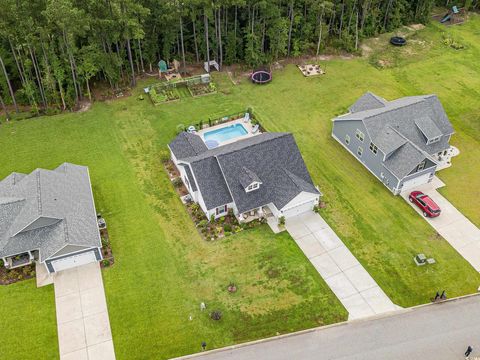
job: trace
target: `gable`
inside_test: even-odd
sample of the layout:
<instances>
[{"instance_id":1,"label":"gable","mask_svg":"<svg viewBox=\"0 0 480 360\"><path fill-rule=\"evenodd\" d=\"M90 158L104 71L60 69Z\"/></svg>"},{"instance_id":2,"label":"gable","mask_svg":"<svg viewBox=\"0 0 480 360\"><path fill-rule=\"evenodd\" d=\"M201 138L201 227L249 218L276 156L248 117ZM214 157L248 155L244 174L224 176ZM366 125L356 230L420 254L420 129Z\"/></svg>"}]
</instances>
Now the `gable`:
<instances>
[{"instance_id":1,"label":"gable","mask_svg":"<svg viewBox=\"0 0 480 360\"><path fill-rule=\"evenodd\" d=\"M385 99L381 98L370 92L367 92L358 99L348 110L352 113L368 110L383 108L387 102Z\"/></svg>"},{"instance_id":2,"label":"gable","mask_svg":"<svg viewBox=\"0 0 480 360\"><path fill-rule=\"evenodd\" d=\"M61 220L62 219L54 218L50 217L40 216L31 223L30 224L26 226L15 234L12 234L12 236L16 236L15 235L20 233L29 231L53 225L54 224Z\"/></svg>"},{"instance_id":3,"label":"gable","mask_svg":"<svg viewBox=\"0 0 480 360\"><path fill-rule=\"evenodd\" d=\"M83 246L79 246L67 244L58 251L50 256L49 258L52 258L61 256L69 254L89 248L90 247Z\"/></svg>"}]
</instances>

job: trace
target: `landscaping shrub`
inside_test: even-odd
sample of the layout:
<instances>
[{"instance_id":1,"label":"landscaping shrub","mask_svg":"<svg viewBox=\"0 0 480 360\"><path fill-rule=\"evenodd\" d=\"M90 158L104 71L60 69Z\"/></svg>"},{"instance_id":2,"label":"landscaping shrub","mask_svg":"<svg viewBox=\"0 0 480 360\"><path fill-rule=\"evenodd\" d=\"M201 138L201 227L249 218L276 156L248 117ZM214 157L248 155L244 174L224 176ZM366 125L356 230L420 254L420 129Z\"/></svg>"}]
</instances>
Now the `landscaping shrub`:
<instances>
[{"instance_id":1,"label":"landscaping shrub","mask_svg":"<svg viewBox=\"0 0 480 360\"><path fill-rule=\"evenodd\" d=\"M232 229L231 225L227 223L227 224L224 225L223 228L225 232L231 232L232 230Z\"/></svg>"},{"instance_id":2,"label":"landscaping shrub","mask_svg":"<svg viewBox=\"0 0 480 360\"><path fill-rule=\"evenodd\" d=\"M206 228L207 224L208 226L208 221L204 219L202 220L198 223L198 227L202 228Z\"/></svg>"},{"instance_id":3,"label":"landscaping shrub","mask_svg":"<svg viewBox=\"0 0 480 360\"><path fill-rule=\"evenodd\" d=\"M110 266L110 261L108 259L104 259L102 262L102 264L105 268L106 267Z\"/></svg>"},{"instance_id":4,"label":"landscaping shrub","mask_svg":"<svg viewBox=\"0 0 480 360\"><path fill-rule=\"evenodd\" d=\"M214 310L210 315L212 319L217 321L221 319L223 314L222 313L222 312L218 310Z\"/></svg>"},{"instance_id":5,"label":"landscaping shrub","mask_svg":"<svg viewBox=\"0 0 480 360\"><path fill-rule=\"evenodd\" d=\"M181 187L183 183L181 178L180 177L176 177L178 178L175 178L172 182L175 188L177 188Z\"/></svg>"},{"instance_id":6,"label":"landscaping shrub","mask_svg":"<svg viewBox=\"0 0 480 360\"><path fill-rule=\"evenodd\" d=\"M160 161L165 164L166 163L170 160L170 153L166 150L164 150L160 152Z\"/></svg>"},{"instance_id":7,"label":"landscaping shrub","mask_svg":"<svg viewBox=\"0 0 480 360\"><path fill-rule=\"evenodd\" d=\"M286 217L282 216L278 219L278 223L280 226L284 226L285 224L285 218Z\"/></svg>"}]
</instances>

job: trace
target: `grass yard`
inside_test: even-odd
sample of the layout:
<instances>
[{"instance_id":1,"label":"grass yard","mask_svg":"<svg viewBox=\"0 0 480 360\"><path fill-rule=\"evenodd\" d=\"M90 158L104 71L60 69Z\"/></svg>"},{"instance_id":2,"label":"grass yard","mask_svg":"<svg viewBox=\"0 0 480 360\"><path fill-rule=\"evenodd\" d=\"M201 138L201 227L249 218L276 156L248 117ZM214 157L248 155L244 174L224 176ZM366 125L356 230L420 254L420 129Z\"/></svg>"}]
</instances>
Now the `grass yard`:
<instances>
[{"instance_id":1,"label":"grass yard","mask_svg":"<svg viewBox=\"0 0 480 360\"><path fill-rule=\"evenodd\" d=\"M273 235L266 225L217 242L206 242L201 239L176 195L159 161L179 122L185 125L253 107L268 131L293 131L315 183L319 184L327 204L322 214L392 300L403 307L427 302L436 291L445 289L449 297L475 292L480 283L480 275L399 197L394 197L359 163L331 138L331 118L343 112L365 91L370 90L388 99L424 93L438 93L457 132L451 142L461 150L461 155L453 159L453 167L438 173L447 186L442 192L472 221L480 225L478 206L480 182L479 96L480 72L477 61L480 54L480 17L474 15L467 24L449 29L435 23L413 36L414 42L399 50L386 46L388 35L372 41L370 58L328 61L326 76L306 78L292 65L274 73L272 83L260 87L245 81L235 87L225 74L214 73L219 92L215 95L186 99L155 107L148 101L136 101L136 96L107 103L96 103L89 112L12 122L0 125L0 144L5 151L0 155L0 179L13 171L28 172L37 167L54 168L64 160L89 166L97 207L107 220L116 264L103 273L116 352L118 359L165 358L199 351L202 339L212 348L339 321L346 319L345 310L287 234ZM33 280L23 283L0 288L0 316L7 331L2 343L2 356L13 358L20 352L22 359L58 356L53 288L35 289ZM438 260L435 266L416 267L411 259L418 251ZM463 50L455 50L443 44L442 34L445 30L468 47ZM225 316L216 323L199 310L199 303L205 301L209 310L220 309ZM225 289L232 280L238 285L238 292L230 295ZM390 65L382 69L374 64L385 55ZM26 323L10 323L21 317ZM133 92L138 95L143 90L140 86Z\"/></svg>"}]
</instances>

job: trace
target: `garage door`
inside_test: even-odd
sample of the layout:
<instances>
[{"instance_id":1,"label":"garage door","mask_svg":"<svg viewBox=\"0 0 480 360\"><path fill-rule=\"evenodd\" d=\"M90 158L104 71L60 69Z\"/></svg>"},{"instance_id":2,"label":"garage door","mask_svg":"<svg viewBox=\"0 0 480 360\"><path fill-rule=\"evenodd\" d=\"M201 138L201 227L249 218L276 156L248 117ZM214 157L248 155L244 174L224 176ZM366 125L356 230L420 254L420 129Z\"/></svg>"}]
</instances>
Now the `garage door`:
<instances>
[{"instance_id":1,"label":"garage door","mask_svg":"<svg viewBox=\"0 0 480 360\"><path fill-rule=\"evenodd\" d=\"M402 191L411 189L417 186L428 183L428 181L430 177L430 173L428 173L417 177L410 180L405 181L403 185Z\"/></svg>"},{"instance_id":2,"label":"garage door","mask_svg":"<svg viewBox=\"0 0 480 360\"><path fill-rule=\"evenodd\" d=\"M56 272L64 270L83 265L97 261L95 255L94 250L88 252L76 255L74 255L64 258L57 260L52 261L51 264Z\"/></svg>"},{"instance_id":3,"label":"garage door","mask_svg":"<svg viewBox=\"0 0 480 360\"><path fill-rule=\"evenodd\" d=\"M282 215L286 218L292 217L303 213L312 210L314 205L314 201L311 201L304 203L288 209L283 210L283 211Z\"/></svg>"}]
</instances>

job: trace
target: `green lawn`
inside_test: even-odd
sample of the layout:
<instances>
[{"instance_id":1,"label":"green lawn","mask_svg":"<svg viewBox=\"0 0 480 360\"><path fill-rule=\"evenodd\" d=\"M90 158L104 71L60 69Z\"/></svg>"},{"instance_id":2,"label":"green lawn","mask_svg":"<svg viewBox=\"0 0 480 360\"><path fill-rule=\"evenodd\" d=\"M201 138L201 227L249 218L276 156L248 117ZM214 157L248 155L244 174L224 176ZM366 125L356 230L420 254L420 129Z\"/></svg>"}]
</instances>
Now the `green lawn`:
<instances>
[{"instance_id":1,"label":"green lawn","mask_svg":"<svg viewBox=\"0 0 480 360\"><path fill-rule=\"evenodd\" d=\"M479 226L480 216L476 206L480 186L479 145L480 70L478 66L480 18L475 15L467 24L447 30L469 47L458 52L442 44L442 33L446 28L435 23L411 38L410 44L400 50L385 46L388 36L383 36L372 45L372 58L328 61L326 76L305 79L293 64L274 74L273 83L258 87L245 80L235 87L224 74L214 74L219 94L197 98L186 98L174 103L153 107L150 101L140 101L134 96L109 103L96 103L89 112L14 122L0 126L0 144L5 151L0 155L0 179L13 171L29 172L36 167L53 168L64 160L89 166L98 210L106 217L116 259L115 267L103 272L116 353L119 359L131 359L133 348L137 358L164 358L199 351L202 339L212 348L343 320L347 317L344 309L287 234L274 236L266 226L215 242L205 242L200 238L175 193L159 161L179 122L185 125L239 111L252 106L268 131L293 131L313 178L320 186L327 204L322 214L393 301L403 307L427 302L436 291L445 289L450 297L474 292L480 284L480 275L442 239L400 197L394 197L359 163L331 138L331 118L341 113L368 89L388 99L423 93L438 93L457 132L452 141L463 153L453 160L453 167L439 173L448 186L442 192ZM53 289L35 289L33 282L0 288L0 319L9 323L22 314L16 310L20 298L23 303L22 312L28 309L27 325L14 324L19 329L2 342L2 355L15 358L18 351L25 358L38 356L38 352L27 352L33 347L41 347L47 358L55 357L57 352ZM200 301L205 301L210 309L218 308L225 314L221 322L214 322L198 310ZM437 265L417 268L411 258L419 252L435 257ZM371 64L383 57L394 60L390 68L380 69ZM230 295L225 289L231 280L238 284L239 292ZM17 339L22 330L30 335Z\"/></svg>"}]
</instances>

